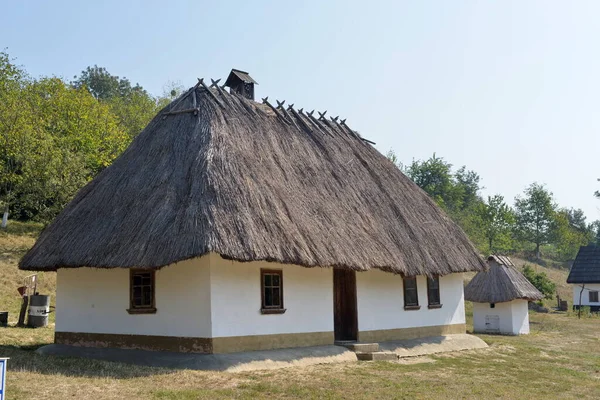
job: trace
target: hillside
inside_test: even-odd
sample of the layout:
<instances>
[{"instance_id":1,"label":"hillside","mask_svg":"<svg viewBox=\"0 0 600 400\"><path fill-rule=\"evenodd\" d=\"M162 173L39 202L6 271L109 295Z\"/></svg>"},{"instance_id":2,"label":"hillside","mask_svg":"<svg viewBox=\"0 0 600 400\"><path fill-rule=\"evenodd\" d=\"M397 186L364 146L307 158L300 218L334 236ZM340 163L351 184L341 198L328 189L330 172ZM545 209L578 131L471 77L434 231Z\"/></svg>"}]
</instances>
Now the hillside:
<instances>
[{"instance_id":1,"label":"hillside","mask_svg":"<svg viewBox=\"0 0 600 400\"><path fill-rule=\"evenodd\" d=\"M28 271L21 271L17 268L18 262L21 257L34 243L38 235L42 228L42 224L30 223L23 223L10 221L7 230L0 229L0 310L5 311L9 311L9 324L16 324L20 308L21 300L16 288L23 285L24 278L32 273ZM42 294L48 294L52 296L52 304L54 304L54 300L56 289L56 273L40 273L38 276L38 291ZM53 320L53 314L50 319Z\"/></svg>"}]
</instances>

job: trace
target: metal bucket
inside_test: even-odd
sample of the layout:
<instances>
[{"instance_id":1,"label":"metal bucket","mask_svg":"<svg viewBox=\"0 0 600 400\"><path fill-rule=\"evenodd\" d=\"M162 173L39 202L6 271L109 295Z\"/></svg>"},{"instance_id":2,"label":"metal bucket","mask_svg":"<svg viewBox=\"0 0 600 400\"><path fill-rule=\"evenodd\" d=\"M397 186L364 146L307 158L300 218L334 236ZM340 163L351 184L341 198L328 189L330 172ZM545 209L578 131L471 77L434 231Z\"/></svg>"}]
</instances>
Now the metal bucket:
<instances>
[{"instance_id":1,"label":"metal bucket","mask_svg":"<svg viewBox=\"0 0 600 400\"><path fill-rule=\"evenodd\" d=\"M8 325L8 312L0 312L0 327L7 327Z\"/></svg>"},{"instance_id":2,"label":"metal bucket","mask_svg":"<svg viewBox=\"0 0 600 400\"><path fill-rule=\"evenodd\" d=\"M37 327L44 327L48 325L48 315L50 312L50 295L32 295L29 299L28 326L36 328Z\"/></svg>"}]
</instances>

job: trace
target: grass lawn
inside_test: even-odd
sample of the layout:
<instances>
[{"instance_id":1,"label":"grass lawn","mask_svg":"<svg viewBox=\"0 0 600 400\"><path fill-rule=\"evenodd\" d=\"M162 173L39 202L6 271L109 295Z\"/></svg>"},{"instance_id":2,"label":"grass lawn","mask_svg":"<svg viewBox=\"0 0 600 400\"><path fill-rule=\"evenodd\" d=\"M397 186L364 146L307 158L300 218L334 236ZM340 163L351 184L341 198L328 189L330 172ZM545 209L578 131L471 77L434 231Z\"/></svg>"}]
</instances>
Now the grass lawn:
<instances>
[{"instance_id":1,"label":"grass lawn","mask_svg":"<svg viewBox=\"0 0 600 400\"><path fill-rule=\"evenodd\" d=\"M0 356L11 357L7 379L7 399L85 399L131 399L308 398L356 399L379 398L508 398L512 399L585 398L600 398L600 317L586 317L579 320L571 313L532 314L531 319L531 335L516 337L480 335L491 346L487 349L412 358L394 362L369 362L334 364L240 373L209 372L150 368L98 361L40 356L33 351L38 347L53 341L53 327L39 329L15 328L0 328ZM33 243L37 231L16 225L12 234L0 233L0 307L16 315L19 301L14 286L27 274L16 269L19 256ZM54 294L55 279L52 273L41 276L42 292ZM564 281L567 272L552 273ZM470 304L467 304L468 326L470 326ZM11 314L11 324L17 321Z\"/></svg>"}]
</instances>

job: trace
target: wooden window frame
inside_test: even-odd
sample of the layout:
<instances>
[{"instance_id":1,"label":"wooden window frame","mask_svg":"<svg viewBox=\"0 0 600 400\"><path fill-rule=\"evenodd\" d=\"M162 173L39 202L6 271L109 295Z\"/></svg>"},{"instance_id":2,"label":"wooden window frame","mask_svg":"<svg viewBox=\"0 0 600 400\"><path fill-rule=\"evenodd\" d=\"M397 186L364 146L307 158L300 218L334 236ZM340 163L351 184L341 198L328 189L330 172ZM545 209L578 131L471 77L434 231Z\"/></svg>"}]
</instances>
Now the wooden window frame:
<instances>
[{"instance_id":1,"label":"wooden window frame","mask_svg":"<svg viewBox=\"0 0 600 400\"><path fill-rule=\"evenodd\" d=\"M431 309L437 309L442 308L441 296L440 283L439 277L440 276L436 275L431 278L427 277L427 288L428 304L428 308ZM432 302L431 296L430 295L430 291L435 289L430 288L430 284L431 280L436 281L437 283L437 296L439 300L438 302Z\"/></svg>"},{"instance_id":2,"label":"wooden window frame","mask_svg":"<svg viewBox=\"0 0 600 400\"><path fill-rule=\"evenodd\" d=\"M415 277L403 277L403 285L404 309L407 310L419 310L420 308L418 296L418 285L417 278ZM416 297L416 303L410 303L412 304L407 303L407 288L406 284L407 280L414 280L415 283L414 288L415 293Z\"/></svg>"},{"instance_id":3,"label":"wooden window frame","mask_svg":"<svg viewBox=\"0 0 600 400\"><path fill-rule=\"evenodd\" d=\"M126 311L130 314L155 314L157 310L155 302L156 280L155 270L139 269L130 269L129 280L129 307ZM133 281L134 275L138 274L140 273L151 273L152 304L149 306L136 306L134 303L134 298L133 294L134 290L134 286Z\"/></svg>"},{"instance_id":4,"label":"wooden window frame","mask_svg":"<svg viewBox=\"0 0 600 400\"><path fill-rule=\"evenodd\" d=\"M588 297L589 303L598 303L600 299L599 298L599 292L594 290L595 291L590 290L589 292L589 296ZM594 295L595 299L596 300L592 300L592 294Z\"/></svg>"},{"instance_id":5,"label":"wooden window frame","mask_svg":"<svg viewBox=\"0 0 600 400\"><path fill-rule=\"evenodd\" d=\"M283 274L283 270L269 269L260 269L261 293L261 306L260 310L261 314L282 314L286 312L284 305L284 295ZM264 278L266 274L271 275L279 275L280 305L278 306L265 306L265 289Z\"/></svg>"}]
</instances>

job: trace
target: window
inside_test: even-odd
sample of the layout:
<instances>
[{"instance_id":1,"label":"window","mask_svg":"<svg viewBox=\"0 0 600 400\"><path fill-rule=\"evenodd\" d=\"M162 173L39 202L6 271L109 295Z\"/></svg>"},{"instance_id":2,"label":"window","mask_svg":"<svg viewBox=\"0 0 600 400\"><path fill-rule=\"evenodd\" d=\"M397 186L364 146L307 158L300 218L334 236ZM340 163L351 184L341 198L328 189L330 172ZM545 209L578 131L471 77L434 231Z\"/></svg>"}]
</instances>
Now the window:
<instances>
[{"instance_id":1,"label":"window","mask_svg":"<svg viewBox=\"0 0 600 400\"><path fill-rule=\"evenodd\" d=\"M599 292L597 291L589 291L589 301L590 303L595 302L599 302Z\"/></svg>"},{"instance_id":2,"label":"window","mask_svg":"<svg viewBox=\"0 0 600 400\"><path fill-rule=\"evenodd\" d=\"M127 311L131 314L143 314L156 313L155 302L155 270L140 270L132 269L130 272L130 307Z\"/></svg>"},{"instance_id":3,"label":"window","mask_svg":"<svg viewBox=\"0 0 600 400\"><path fill-rule=\"evenodd\" d=\"M416 310L420 308L418 301L417 284L416 277L403 277L404 297L404 309L409 310Z\"/></svg>"},{"instance_id":4,"label":"window","mask_svg":"<svg viewBox=\"0 0 600 400\"><path fill-rule=\"evenodd\" d=\"M428 308L441 308L442 306L440 299L439 277L437 276L431 278L427 278L428 305Z\"/></svg>"},{"instance_id":5,"label":"window","mask_svg":"<svg viewBox=\"0 0 600 400\"><path fill-rule=\"evenodd\" d=\"M495 308L495 303L490 303L490 308L493 308L491 309Z\"/></svg>"},{"instance_id":6,"label":"window","mask_svg":"<svg viewBox=\"0 0 600 400\"><path fill-rule=\"evenodd\" d=\"M281 314L286 311L283 304L283 287L282 270L275 270L261 269L261 314Z\"/></svg>"}]
</instances>

